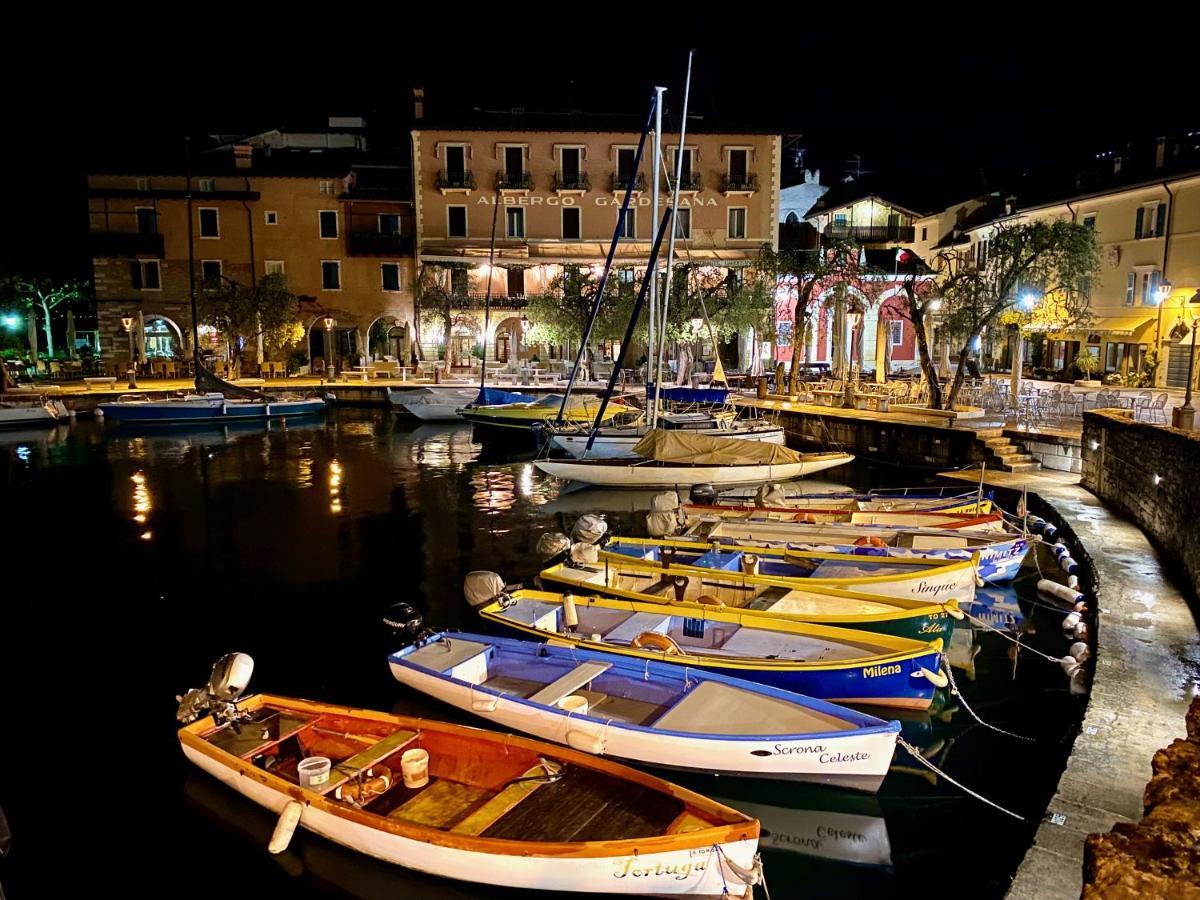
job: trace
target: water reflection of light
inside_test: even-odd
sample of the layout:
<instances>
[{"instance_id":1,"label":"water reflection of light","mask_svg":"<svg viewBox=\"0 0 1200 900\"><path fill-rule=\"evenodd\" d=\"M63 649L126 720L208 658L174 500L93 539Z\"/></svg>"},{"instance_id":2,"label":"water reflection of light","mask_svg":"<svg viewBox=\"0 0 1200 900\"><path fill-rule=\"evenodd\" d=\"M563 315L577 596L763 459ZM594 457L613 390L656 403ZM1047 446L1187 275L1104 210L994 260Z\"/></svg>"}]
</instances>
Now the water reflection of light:
<instances>
[{"instance_id":1,"label":"water reflection of light","mask_svg":"<svg viewBox=\"0 0 1200 900\"><path fill-rule=\"evenodd\" d=\"M513 477L510 472L493 470L489 470L473 475L469 481L473 489L472 500L477 509L492 515L514 507L516 497Z\"/></svg>"},{"instance_id":2,"label":"water reflection of light","mask_svg":"<svg viewBox=\"0 0 1200 900\"><path fill-rule=\"evenodd\" d=\"M313 472L314 462L311 457L301 457L298 461L296 480L297 486L301 488L309 488L313 486L314 482Z\"/></svg>"},{"instance_id":3,"label":"water reflection of light","mask_svg":"<svg viewBox=\"0 0 1200 900\"><path fill-rule=\"evenodd\" d=\"M519 488L520 494L524 497L529 497L533 489L533 468L532 464L527 464L520 467L519 484Z\"/></svg>"},{"instance_id":4,"label":"water reflection of light","mask_svg":"<svg viewBox=\"0 0 1200 900\"><path fill-rule=\"evenodd\" d=\"M146 477L140 470L131 476L131 481L133 485L133 521L141 526L147 524L149 514L153 509L152 499ZM152 532L148 529L140 534L141 540L151 540Z\"/></svg>"},{"instance_id":5,"label":"water reflection of light","mask_svg":"<svg viewBox=\"0 0 1200 900\"><path fill-rule=\"evenodd\" d=\"M470 429L459 429L451 431L439 430L427 437L415 441L410 445L409 455L410 461L419 466L435 468L459 468L476 460L480 452L480 447L472 443Z\"/></svg>"},{"instance_id":6,"label":"water reflection of light","mask_svg":"<svg viewBox=\"0 0 1200 900\"><path fill-rule=\"evenodd\" d=\"M330 512L338 515L342 510L341 494L343 481L343 467L339 460L333 459L330 463L329 474L328 478L330 499Z\"/></svg>"},{"instance_id":7,"label":"water reflection of light","mask_svg":"<svg viewBox=\"0 0 1200 900\"><path fill-rule=\"evenodd\" d=\"M22 444L16 448L16 454L19 460L24 463L28 463L31 455L31 446Z\"/></svg>"}]
</instances>

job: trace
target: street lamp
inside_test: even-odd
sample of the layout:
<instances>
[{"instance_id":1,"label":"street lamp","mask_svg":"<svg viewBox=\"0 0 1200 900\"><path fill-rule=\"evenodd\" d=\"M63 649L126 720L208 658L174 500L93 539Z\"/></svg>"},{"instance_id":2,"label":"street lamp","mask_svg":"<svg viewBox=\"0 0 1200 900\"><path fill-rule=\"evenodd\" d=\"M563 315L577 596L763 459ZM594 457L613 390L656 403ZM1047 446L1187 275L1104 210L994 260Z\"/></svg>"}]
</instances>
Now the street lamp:
<instances>
[{"instance_id":1,"label":"street lamp","mask_svg":"<svg viewBox=\"0 0 1200 900\"><path fill-rule=\"evenodd\" d=\"M328 315L324 317L323 322L326 332L326 340L325 345L328 358L326 362L327 373L330 381L334 380L336 376L336 369L335 350L333 340L333 331L336 325L335 319Z\"/></svg>"},{"instance_id":2,"label":"street lamp","mask_svg":"<svg viewBox=\"0 0 1200 900\"><path fill-rule=\"evenodd\" d=\"M130 361L127 372L128 378L128 387L131 389L137 389L136 376L136 363L134 341L132 327L134 319L129 315L124 315L121 320L122 324L128 335Z\"/></svg>"},{"instance_id":3,"label":"street lamp","mask_svg":"<svg viewBox=\"0 0 1200 900\"><path fill-rule=\"evenodd\" d=\"M1191 330L1192 343L1189 349L1189 361L1185 397L1183 406L1175 410L1175 427L1189 431L1194 429L1195 410L1192 406L1192 391L1197 333L1200 328L1200 290L1197 290L1189 300L1189 305L1198 306L1193 315Z\"/></svg>"},{"instance_id":4,"label":"street lamp","mask_svg":"<svg viewBox=\"0 0 1200 900\"><path fill-rule=\"evenodd\" d=\"M862 314L860 310L852 308L846 312L847 321L850 327L850 337L847 358L849 362L848 369L845 374L844 393L842 407L848 409L855 408L854 391L854 352L857 330L862 318Z\"/></svg>"}]
</instances>

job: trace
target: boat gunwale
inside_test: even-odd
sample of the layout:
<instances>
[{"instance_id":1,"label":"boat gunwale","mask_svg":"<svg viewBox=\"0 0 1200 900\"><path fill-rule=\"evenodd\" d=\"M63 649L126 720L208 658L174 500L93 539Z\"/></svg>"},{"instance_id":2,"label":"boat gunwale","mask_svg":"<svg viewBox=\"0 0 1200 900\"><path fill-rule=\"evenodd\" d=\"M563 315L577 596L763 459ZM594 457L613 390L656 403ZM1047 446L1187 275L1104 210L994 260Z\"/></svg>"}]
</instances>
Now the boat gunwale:
<instances>
[{"instance_id":1,"label":"boat gunwale","mask_svg":"<svg viewBox=\"0 0 1200 900\"><path fill-rule=\"evenodd\" d=\"M860 511L831 508L758 507L748 505L687 503L682 506L686 516L689 510L710 510L721 519L752 521L777 522L787 525L787 520L755 520L748 514L756 512L774 512L798 514L807 513L838 515L851 515L857 513L869 515L909 516L914 515L933 516L948 524L940 526L920 526L952 530L1003 521L1002 515L997 512L975 515L937 510ZM861 523L847 522L860 527L900 527L881 523ZM796 524L825 524L821 523L808 523L797 521ZM704 512L692 512L698 518ZM725 512L740 514L726 516Z\"/></svg>"},{"instance_id":2,"label":"boat gunwale","mask_svg":"<svg viewBox=\"0 0 1200 900\"><path fill-rule=\"evenodd\" d=\"M178 729L180 743L206 756L240 776L247 777L287 798L373 831L453 849L498 856L591 859L676 851L760 839L760 824L758 820L683 787L606 758L540 740L463 725L268 694L257 694L237 702L238 709L256 709L268 705L306 713L339 715L388 723L420 733L424 730L467 735L502 745L517 747L621 779L667 795L683 803L686 812L689 808L724 818L737 817L743 821L712 825L699 831L614 840L573 842L534 842L459 834L364 812L283 779L209 743L202 735L216 726L211 715Z\"/></svg>"}]
</instances>

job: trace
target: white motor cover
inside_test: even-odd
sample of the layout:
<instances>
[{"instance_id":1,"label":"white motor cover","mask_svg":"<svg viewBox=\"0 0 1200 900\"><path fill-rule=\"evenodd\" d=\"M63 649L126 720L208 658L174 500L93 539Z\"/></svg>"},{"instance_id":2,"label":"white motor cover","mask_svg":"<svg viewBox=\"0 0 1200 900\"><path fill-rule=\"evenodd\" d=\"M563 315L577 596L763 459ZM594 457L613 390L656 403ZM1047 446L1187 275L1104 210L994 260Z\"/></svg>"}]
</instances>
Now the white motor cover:
<instances>
[{"instance_id":1,"label":"white motor cover","mask_svg":"<svg viewBox=\"0 0 1200 900\"><path fill-rule=\"evenodd\" d=\"M467 601L473 608L481 606L491 601L504 590L505 584L504 580L496 573L484 570L477 570L468 573L464 581L464 595Z\"/></svg>"},{"instance_id":2,"label":"white motor cover","mask_svg":"<svg viewBox=\"0 0 1200 900\"><path fill-rule=\"evenodd\" d=\"M220 701L235 701L245 691L252 677L254 666L253 660L247 653L233 652L223 657L214 665L208 686L209 694Z\"/></svg>"},{"instance_id":3,"label":"white motor cover","mask_svg":"<svg viewBox=\"0 0 1200 900\"><path fill-rule=\"evenodd\" d=\"M576 543L571 547L570 558L572 562L581 565L595 565L598 561L598 549L594 544L581 541Z\"/></svg>"},{"instance_id":4,"label":"white motor cover","mask_svg":"<svg viewBox=\"0 0 1200 900\"><path fill-rule=\"evenodd\" d=\"M655 513L673 512L679 509L680 504L678 494L674 491L663 491L654 495L651 501L650 512Z\"/></svg>"},{"instance_id":5,"label":"white motor cover","mask_svg":"<svg viewBox=\"0 0 1200 900\"><path fill-rule=\"evenodd\" d=\"M535 549L536 553L544 559L549 559L567 551L570 547L572 542L568 536L559 532L548 532L540 535Z\"/></svg>"},{"instance_id":6,"label":"white motor cover","mask_svg":"<svg viewBox=\"0 0 1200 900\"><path fill-rule=\"evenodd\" d=\"M673 512L651 512L646 516L647 534L652 537L662 537L671 536L679 532L680 524L677 513Z\"/></svg>"},{"instance_id":7,"label":"white motor cover","mask_svg":"<svg viewBox=\"0 0 1200 900\"><path fill-rule=\"evenodd\" d=\"M572 539L577 542L581 541L592 544L604 537L608 530L607 522L601 517L590 514L585 514L579 518L572 529Z\"/></svg>"}]
</instances>

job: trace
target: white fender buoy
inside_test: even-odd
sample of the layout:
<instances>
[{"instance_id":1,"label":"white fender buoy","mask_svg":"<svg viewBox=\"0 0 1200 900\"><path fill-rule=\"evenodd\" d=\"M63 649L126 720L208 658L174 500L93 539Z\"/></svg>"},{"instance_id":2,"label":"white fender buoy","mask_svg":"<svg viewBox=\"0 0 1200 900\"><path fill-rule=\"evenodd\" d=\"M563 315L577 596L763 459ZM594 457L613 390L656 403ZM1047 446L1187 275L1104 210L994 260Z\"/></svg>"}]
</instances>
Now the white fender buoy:
<instances>
[{"instance_id":1,"label":"white fender buoy","mask_svg":"<svg viewBox=\"0 0 1200 900\"><path fill-rule=\"evenodd\" d=\"M1072 612L1065 616L1062 625L1063 631L1073 631L1080 622L1081 621L1079 613Z\"/></svg>"},{"instance_id":2,"label":"white fender buoy","mask_svg":"<svg viewBox=\"0 0 1200 900\"><path fill-rule=\"evenodd\" d=\"M1075 604L1073 608L1075 612L1082 613L1088 609L1087 605L1085 601L1080 601Z\"/></svg>"},{"instance_id":3,"label":"white fender buoy","mask_svg":"<svg viewBox=\"0 0 1200 900\"><path fill-rule=\"evenodd\" d=\"M1069 655L1074 658L1078 663L1083 664L1090 656L1090 649L1085 642L1079 641L1072 644L1068 651Z\"/></svg>"},{"instance_id":4,"label":"white fender buoy","mask_svg":"<svg viewBox=\"0 0 1200 900\"><path fill-rule=\"evenodd\" d=\"M1056 558L1060 558L1069 553L1069 548L1063 543L1059 541L1050 546Z\"/></svg>"},{"instance_id":5,"label":"white fender buoy","mask_svg":"<svg viewBox=\"0 0 1200 900\"><path fill-rule=\"evenodd\" d=\"M932 672L924 667L920 667L917 671L913 673L913 677L923 677L930 681L936 688L945 688L949 682L948 676L940 672Z\"/></svg>"},{"instance_id":6,"label":"white fender buoy","mask_svg":"<svg viewBox=\"0 0 1200 900\"><path fill-rule=\"evenodd\" d=\"M605 742L602 737L575 730L568 730L566 737L568 746L574 749L598 755L603 755L605 750Z\"/></svg>"},{"instance_id":7,"label":"white fender buoy","mask_svg":"<svg viewBox=\"0 0 1200 900\"><path fill-rule=\"evenodd\" d=\"M1072 589L1077 589L1079 582L1078 576L1075 574L1069 574L1067 581L1067 586Z\"/></svg>"},{"instance_id":8,"label":"white fender buoy","mask_svg":"<svg viewBox=\"0 0 1200 900\"><path fill-rule=\"evenodd\" d=\"M1072 675L1070 679L1070 694L1077 696L1082 695L1087 693L1089 685L1089 679L1087 671L1080 666Z\"/></svg>"},{"instance_id":9,"label":"white fender buoy","mask_svg":"<svg viewBox=\"0 0 1200 900\"><path fill-rule=\"evenodd\" d=\"M1076 572L1078 564L1073 558L1068 555L1063 555L1059 560L1060 567L1066 574L1070 575Z\"/></svg>"},{"instance_id":10,"label":"white fender buoy","mask_svg":"<svg viewBox=\"0 0 1200 900\"><path fill-rule=\"evenodd\" d=\"M1046 522L1040 517L1031 514L1026 517L1026 522L1029 530L1035 533L1041 532L1046 525Z\"/></svg>"},{"instance_id":11,"label":"white fender buoy","mask_svg":"<svg viewBox=\"0 0 1200 900\"><path fill-rule=\"evenodd\" d=\"M569 593L563 596L562 601L562 615L564 630L572 630L578 626L579 620L575 602L575 598Z\"/></svg>"},{"instance_id":12,"label":"white fender buoy","mask_svg":"<svg viewBox=\"0 0 1200 900\"><path fill-rule=\"evenodd\" d=\"M295 800L290 800L285 806L281 812L268 846L269 852L275 856L287 849L301 818L303 807L301 803Z\"/></svg>"},{"instance_id":13,"label":"white fender buoy","mask_svg":"<svg viewBox=\"0 0 1200 900\"><path fill-rule=\"evenodd\" d=\"M1074 637L1080 641L1086 641L1088 637L1088 627L1086 622L1080 621L1074 627Z\"/></svg>"},{"instance_id":14,"label":"white fender buoy","mask_svg":"<svg viewBox=\"0 0 1200 900\"><path fill-rule=\"evenodd\" d=\"M1060 664L1063 670L1067 675L1069 677L1073 676L1080 666L1079 662L1070 656L1066 656L1060 659Z\"/></svg>"},{"instance_id":15,"label":"white fender buoy","mask_svg":"<svg viewBox=\"0 0 1200 900\"><path fill-rule=\"evenodd\" d=\"M1042 534L1048 540L1053 540L1057 532L1057 527L1047 522L1044 526Z\"/></svg>"},{"instance_id":16,"label":"white fender buoy","mask_svg":"<svg viewBox=\"0 0 1200 900\"><path fill-rule=\"evenodd\" d=\"M1083 601L1083 596L1080 592L1058 582L1047 579L1040 579L1037 583L1037 589L1040 593L1066 602L1073 605Z\"/></svg>"}]
</instances>

